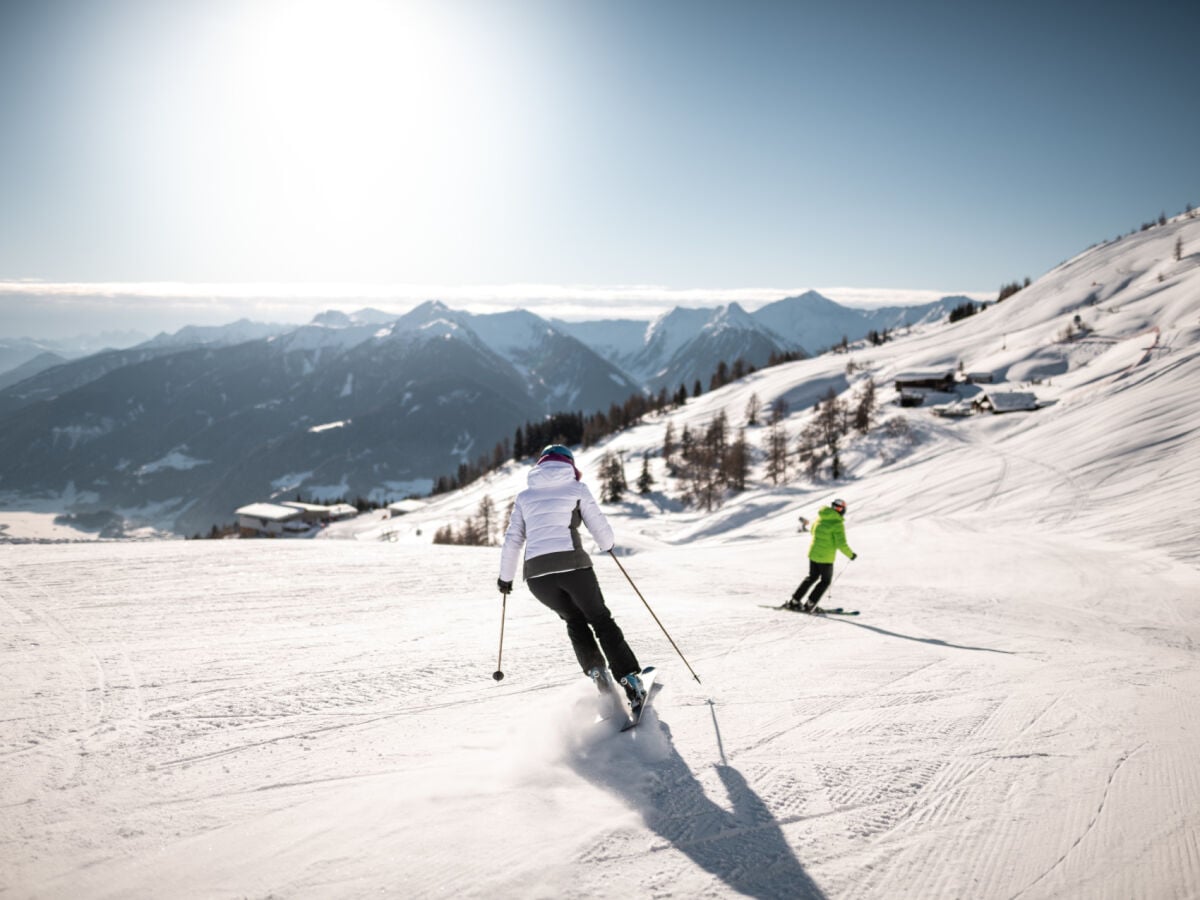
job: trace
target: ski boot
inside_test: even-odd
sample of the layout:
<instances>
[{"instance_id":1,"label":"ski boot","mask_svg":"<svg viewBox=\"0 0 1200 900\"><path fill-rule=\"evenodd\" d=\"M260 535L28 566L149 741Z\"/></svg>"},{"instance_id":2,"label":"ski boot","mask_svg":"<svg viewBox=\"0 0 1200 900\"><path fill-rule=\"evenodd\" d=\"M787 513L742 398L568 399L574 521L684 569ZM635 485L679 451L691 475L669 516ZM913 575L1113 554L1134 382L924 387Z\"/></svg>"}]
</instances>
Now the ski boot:
<instances>
[{"instance_id":1,"label":"ski boot","mask_svg":"<svg viewBox=\"0 0 1200 900\"><path fill-rule=\"evenodd\" d=\"M594 666L588 670L586 674L591 679L597 690L602 695L608 695L611 691L611 679L604 667Z\"/></svg>"},{"instance_id":2,"label":"ski boot","mask_svg":"<svg viewBox=\"0 0 1200 900\"><path fill-rule=\"evenodd\" d=\"M596 687L597 693L596 702L597 722L609 719L615 715L619 716L624 715L619 693L616 689L612 676L606 667L595 666L589 669L586 673Z\"/></svg>"},{"instance_id":3,"label":"ski boot","mask_svg":"<svg viewBox=\"0 0 1200 900\"><path fill-rule=\"evenodd\" d=\"M646 696L646 691L639 672L632 672L621 678L620 681L625 690L632 709L636 711L642 706Z\"/></svg>"}]
</instances>

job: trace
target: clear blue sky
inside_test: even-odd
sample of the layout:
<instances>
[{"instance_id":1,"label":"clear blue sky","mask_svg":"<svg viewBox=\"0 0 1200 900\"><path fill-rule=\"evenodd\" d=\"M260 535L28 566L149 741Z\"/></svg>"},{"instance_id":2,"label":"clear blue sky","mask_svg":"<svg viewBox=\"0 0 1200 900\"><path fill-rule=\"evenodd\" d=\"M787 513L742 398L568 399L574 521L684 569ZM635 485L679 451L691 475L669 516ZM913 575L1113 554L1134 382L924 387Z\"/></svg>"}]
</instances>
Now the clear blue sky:
<instances>
[{"instance_id":1,"label":"clear blue sky","mask_svg":"<svg viewBox=\"0 0 1200 900\"><path fill-rule=\"evenodd\" d=\"M992 292L1008 280L1038 275L1088 246L1200 201L1199 12L1180 3L669 2L665 0L446 0L390 3L361 0L33 0L0 5L0 281L659 285L682 289L849 286Z\"/></svg>"}]
</instances>

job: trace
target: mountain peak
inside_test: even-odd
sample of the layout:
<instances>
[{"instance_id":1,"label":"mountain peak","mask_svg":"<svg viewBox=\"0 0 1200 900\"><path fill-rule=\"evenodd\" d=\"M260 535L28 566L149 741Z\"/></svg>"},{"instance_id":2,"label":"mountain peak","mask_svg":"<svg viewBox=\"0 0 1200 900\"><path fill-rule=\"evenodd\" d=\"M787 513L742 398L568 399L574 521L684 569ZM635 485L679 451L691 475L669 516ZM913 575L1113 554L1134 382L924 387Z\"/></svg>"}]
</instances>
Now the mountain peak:
<instances>
[{"instance_id":1,"label":"mountain peak","mask_svg":"<svg viewBox=\"0 0 1200 900\"><path fill-rule=\"evenodd\" d=\"M330 309L318 314L312 319L311 325L334 328L343 328L351 326L353 323L349 315L339 310Z\"/></svg>"},{"instance_id":2,"label":"mountain peak","mask_svg":"<svg viewBox=\"0 0 1200 900\"><path fill-rule=\"evenodd\" d=\"M444 302L436 299L431 299L420 303L407 313L405 317L412 317L417 318L435 316L443 316L453 311Z\"/></svg>"},{"instance_id":3,"label":"mountain peak","mask_svg":"<svg viewBox=\"0 0 1200 900\"><path fill-rule=\"evenodd\" d=\"M718 330L726 328L737 328L758 330L759 326L748 312L735 301L728 304L717 307L705 328L709 330Z\"/></svg>"},{"instance_id":4,"label":"mountain peak","mask_svg":"<svg viewBox=\"0 0 1200 900\"><path fill-rule=\"evenodd\" d=\"M364 308L348 314L339 310L332 309L323 312L314 317L311 324L318 326L332 328L345 328L366 325L378 325L388 323L397 319L397 315L372 308Z\"/></svg>"},{"instance_id":5,"label":"mountain peak","mask_svg":"<svg viewBox=\"0 0 1200 900\"><path fill-rule=\"evenodd\" d=\"M778 302L782 303L803 304L809 306L819 306L823 307L840 306L835 301L825 296L814 290L809 290L802 294L792 297L785 298Z\"/></svg>"}]
</instances>

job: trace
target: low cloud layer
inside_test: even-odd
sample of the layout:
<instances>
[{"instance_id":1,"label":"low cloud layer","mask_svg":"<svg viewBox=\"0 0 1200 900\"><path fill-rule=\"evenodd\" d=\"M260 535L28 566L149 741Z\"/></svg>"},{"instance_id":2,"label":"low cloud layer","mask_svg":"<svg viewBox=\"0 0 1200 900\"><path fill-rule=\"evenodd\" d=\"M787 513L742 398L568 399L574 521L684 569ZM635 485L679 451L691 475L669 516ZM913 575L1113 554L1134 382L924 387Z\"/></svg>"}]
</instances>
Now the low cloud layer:
<instances>
[{"instance_id":1,"label":"low cloud layer","mask_svg":"<svg viewBox=\"0 0 1200 900\"><path fill-rule=\"evenodd\" d=\"M483 285L258 284L116 283L58 283L17 281L0 283L0 337L54 338L111 329L135 329L150 333L172 331L189 324L223 324L244 318L266 322L304 322L328 308L350 311L369 306L399 314L426 300L438 299L453 307L479 313L525 308L546 317L574 320L606 318L650 319L677 306L701 307L736 302L751 310L781 298L802 294L811 288L672 288L649 285L564 285L542 284ZM955 293L986 300L981 292L949 290L917 290L834 287L814 290L845 305L866 308L924 303Z\"/></svg>"}]
</instances>

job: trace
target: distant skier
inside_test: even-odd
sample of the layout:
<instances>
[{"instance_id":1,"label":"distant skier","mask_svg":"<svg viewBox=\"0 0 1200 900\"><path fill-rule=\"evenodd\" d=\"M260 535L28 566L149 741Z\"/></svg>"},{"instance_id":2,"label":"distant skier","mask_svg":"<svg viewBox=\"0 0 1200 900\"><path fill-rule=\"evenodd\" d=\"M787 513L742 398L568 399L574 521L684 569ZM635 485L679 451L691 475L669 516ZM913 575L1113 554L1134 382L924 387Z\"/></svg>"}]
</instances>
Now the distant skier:
<instances>
[{"instance_id":1,"label":"distant skier","mask_svg":"<svg viewBox=\"0 0 1200 900\"><path fill-rule=\"evenodd\" d=\"M836 554L839 550L850 559L856 559L857 555L849 546L846 540L844 522L847 507L844 500L835 499L830 505L819 510L817 521L812 530L812 537L809 553L809 573L797 588L786 607L811 613L816 608L819 601L832 582ZM811 587L812 591L806 603L804 599Z\"/></svg>"},{"instance_id":2,"label":"distant skier","mask_svg":"<svg viewBox=\"0 0 1200 900\"><path fill-rule=\"evenodd\" d=\"M523 576L535 597L562 618L580 666L602 691L607 689L606 664L625 689L633 706L640 706L645 695L640 666L605 603L590 557L583 548L578 526L583 523L605 553L615 545L612 529L587 486L581 483L571 450L562 445L546 446L527 475L527 488L516 496L502 550L498 588L503 595L511 592L521 549L525 544Z\"/></svg>"},{"instance_id":3,"label":"distant skier","mask_svg":"<svg viewBox=\"0 0 1200 900\"><path fill-rule=\"evenodd\" d=\"M798 521L798 532L803 533L808 532L810 521L804 516L800 514Z\"/></svg>"}]
</instances>

